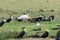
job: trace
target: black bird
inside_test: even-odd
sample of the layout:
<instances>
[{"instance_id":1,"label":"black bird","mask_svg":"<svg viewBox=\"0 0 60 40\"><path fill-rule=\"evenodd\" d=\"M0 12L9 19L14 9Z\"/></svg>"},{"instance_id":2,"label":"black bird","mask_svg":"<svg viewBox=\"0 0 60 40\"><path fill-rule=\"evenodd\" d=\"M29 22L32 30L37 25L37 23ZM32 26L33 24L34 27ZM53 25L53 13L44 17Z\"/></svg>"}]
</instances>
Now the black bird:
<instances>
[{"instance_id":1,"label":"black bird","mask_svg":"<svg viewBox=\"0 0 60 40\"><path fill-rule=\"evenodd\" d=\"M41 21L50 21L54 19L54 15L52 15L48 17L48 18L47 20L45 16L44 19Z\"/></svg>"},{"instance_id":2,"label":"black bird","mask_svg":"<svg viewBox=\"0 0 60 40\"><path fill-rule=\"evenodd\" d=\"M12 20L12 16L10 14L10 17L5 21L8 23Z\"/></svg>"},{"instance_id":3,"label":"black bird","mask_svg":"<svg viewBox=\"0 0 60 40\"><path fill-rule=\"evenodd\" d=\"M1 27L5 24L6 20L2 20L1 22L0 20L0 27Z\"/></svg>"},{"instance_id":4,"label":"black bird","mask_svg":"<svg viewBox=\"0 0 60 40\"><path fill-rule=\"evenodd\" d=\"M55 40L60 40L60 30L59 30L56 35L56 36Z\"/></svg>"},{"instance_id":5,"label":"black bird","mask_svg":"<svg viewBox=\"0 0 60 40\"><path fill-rule=\"evenodd\" d=\"M42 34L41 38L45 38L48 37L49 33L47 30Z\"/></svg>"},{"instance_id":6,"label":"black bird","mask_svg":"<svg viewBox=\"0 0 60 40\"><path fill-rule=\"evenodd\" d=\"M45 15L42 20L43 21L51 21L51 17L49 17L46 19Z\"/></svg>"},{"instance_id":7,"label":"black bird","mask_svg":"<svg viewBox=\"0 0 60 40\"><path fill-rule=\"evenodd\" d=\"M23 38L24 34L25 36L26 31L25 27L23 27L21 32L17 34L18 35L14 37L16 38Z\"/></svg>"},{"instance_id":8,"label":"black bird","mask_svg":"<svg viewBox=\"0 0 60 40\"><path fill-rule=\"evenodd\" d=\"M55 19L54 15L51 15L50 17L52 20Z\"/></svg>"}]
</instances>

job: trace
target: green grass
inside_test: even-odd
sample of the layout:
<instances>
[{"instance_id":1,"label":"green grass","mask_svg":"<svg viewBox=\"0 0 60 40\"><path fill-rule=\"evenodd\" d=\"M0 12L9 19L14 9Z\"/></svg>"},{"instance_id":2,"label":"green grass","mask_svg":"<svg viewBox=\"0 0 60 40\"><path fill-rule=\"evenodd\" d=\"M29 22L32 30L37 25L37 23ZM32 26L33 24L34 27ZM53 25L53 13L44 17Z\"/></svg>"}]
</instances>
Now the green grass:
<instances>
[{"instance_id":1,"label":"green grass","mask_svg":"<svg viewBox=\"0 0 60 40\"><path fill-rule=\"evenodd\" d=\"M55 36L57 31L59 30L54 31L49 28L53 28L58 26L56 25L60 23L60 0L49 0L49 2L46 2L46 0L42 1L44 0L12 0L14 1L10 0L0 0L0 20L2 20L1 16L2 17L6 17L4 18L7 19L10 13L14 14L13 15L13 18L15 18L21 15L25 12L29 13L32 17L36 17L40 15L41 13L45 14L46 17L50 17L48 16L53 15L55 16L55 19L53 21L49 22L42 22L44 21L40 22L41 24L41 26L39 26L43 29L39 32L43 32L46 30L49 30L50 34L50 35ZM4 39L9 38L13 38L16 34L16 32L20 32L22 27L24 27L22 26L26 27L27 31L27 35L26 33L25 37L29 35L34 34L34 31L32 31L33 28L37 28L36 25L36 23L31 23L27 21L19 22L18 22L13 19L10 23L5 23L4 26L0 28L0 39L2 39L6 38ZM44 12L39 12L39 9L44 9ZM49 10L52 10L53 8L54 12L50 12ZM14 13L10 12L12 10ZM6 11L6 10L10 10L10 11ZM29 12L26 11L29 10ZM2 8L2 9L1 10L1 8ZM8 12L8 13L7 14L7 12ZM51 23L51 24L50 25L50 23ZM41 34L42 34L43 33L41 33Z\"/></svg>"}]
</instances>

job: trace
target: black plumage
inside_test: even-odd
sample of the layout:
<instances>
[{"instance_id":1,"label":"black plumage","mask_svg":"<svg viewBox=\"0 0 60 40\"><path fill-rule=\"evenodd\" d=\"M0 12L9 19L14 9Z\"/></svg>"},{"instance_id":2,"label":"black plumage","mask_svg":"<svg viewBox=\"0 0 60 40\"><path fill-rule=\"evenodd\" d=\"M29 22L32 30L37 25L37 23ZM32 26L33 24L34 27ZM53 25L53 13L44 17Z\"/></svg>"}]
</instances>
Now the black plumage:
<instances>
[{"instance_id":1,"label":"black plumage","mask_svg":"<svg viewBox=\"0 0 60 40\"><path fill-rule=\"evenodd\" d=\"M10 19L10 18L5 21L9 23L9 22L13 19Z\"/></svg>"},{"instance_id":2,"label":"black plumage","mask_svg":"<svg viewBox=\"0 0 60 40\"><path fill-rule=\"evenodd\" d=\"M15 38L23 38L23 37L25 33L25 31L21 31Z\"/></svg>"},{"instance_id":3,"label":"black plumage","mask_svg":"<svg viewBox=\"0 0 60 40\"><path fill-rule=\"evenodd\" d=\"M5 23L5 21L3 20L1 21L0 22L0 27L2 27Z\"/></svg>"},{"instance_id":4,"label":"black plumage","mask_svg":"<svg viewBox=\"0 0 60 40\"><path fill-rule=\"evenodd\" d=\"M45 38L49 36L49 32L47 31L46 31L42 34L41 38Z\"/></svg>"},{"instance_id":5,"label":"black plumage","mask_svg":"<svg viewBox=\"0 0 60 40\"><path fill-rule=\"evenodd\" d=\"M43 21L50 21L54 19L54 15L49 16L46 20L46 17L44 16L40 17L32 18L31 22Z\"/></svg>"},{"instance_id":6,"label":"black plumage","mask_svg":"<svg viewBox=\"0 0 60 40\"><path fill-rule=\"evenodd\" d=\"M54 18L55 20L54 15L51 15L50 17L53 21Z\"/></svg>"},{"instance_id":7,"label":"black plumage","mask_svg":"<svg viewBox=\"0 0 60 40\"><path fill-rule=\"evenodd\" d=\"M12 20L11 16L5 21L8 23Z\"/></svg>"},{"instance_id":8,"label":"black plumage","mask_svg":"<svg viewBox=\"0 0 60 40\"><path fill-rule=\"evenodd\" d=\"M60 40L60 30L59 30L56 35L56 36L55 40Z\"/></svg>"},{"instance_id":9,"label":"black plumage","mask_svg":"<svg viewBox=\"0 0 60 40\"><path fill-rule=\"evenodd\" d=\"M14 37L16 38L23 38L23 36L24 36L26 32L25 28L23 28L23 29L19 34L18 32L17 36Z\"/></svg>"},{"instance_id":10,"label":"black plumage","mask_svg":"<svg viewBox=\"0 0 60 40\"><path fill-rule=\"evenodd\" d=\"M38 17L36 18L32 18L31 22L36 22L42 20L42 17Z\"/></svg>"}]
</instances>

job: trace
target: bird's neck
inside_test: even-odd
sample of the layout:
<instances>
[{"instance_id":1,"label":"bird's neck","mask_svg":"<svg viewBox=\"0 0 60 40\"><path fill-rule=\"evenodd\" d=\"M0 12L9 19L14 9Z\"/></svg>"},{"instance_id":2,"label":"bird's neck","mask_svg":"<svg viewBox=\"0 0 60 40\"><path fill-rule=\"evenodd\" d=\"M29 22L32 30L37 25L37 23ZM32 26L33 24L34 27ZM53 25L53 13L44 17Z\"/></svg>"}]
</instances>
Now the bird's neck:
<instances>
[{"instance_id":1,"label":"bird's neck","mask_svg":"<svg viewBox=\"0 0 60 40\"><path fill-rule=\"evenodd\" d=\"M5 22L6 22L6 20L2 20Z\"/></svg>"},{"instance_id":2,"label":"bird's neck","mask_svg":"<svg viewBox=\"0 0 60 40\"><path fill-rule=\"evenodd\" d=\"M24 29L22 30L26 32L26 29Z\"/></svg>"}]
</instances>

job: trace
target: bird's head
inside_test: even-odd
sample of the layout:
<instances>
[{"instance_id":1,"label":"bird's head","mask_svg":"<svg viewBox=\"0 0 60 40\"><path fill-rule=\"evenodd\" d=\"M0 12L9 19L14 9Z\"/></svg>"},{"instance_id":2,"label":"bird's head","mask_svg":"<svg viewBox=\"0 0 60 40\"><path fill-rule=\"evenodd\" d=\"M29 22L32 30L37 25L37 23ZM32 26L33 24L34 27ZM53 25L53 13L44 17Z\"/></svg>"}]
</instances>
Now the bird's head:
<instances>
[{"instance_id":1,"label":"bird's head","mask_svg":"<svg viewBox=\"0 0 60 40\"><path fill-rule=\"evenodd\" d=\"M26 31L25 27L22 27L22 30L26 32Z\"/></svg>"},{"instance_id":2,"label":"bird's head","mask_svg":"<svg viewBox=\"0 0 60 40\"><path fill-rule=\"evenodd\" d=\"M45 30L45 32L50 32L47 30Z\"/></svg>"}]
</instances>

